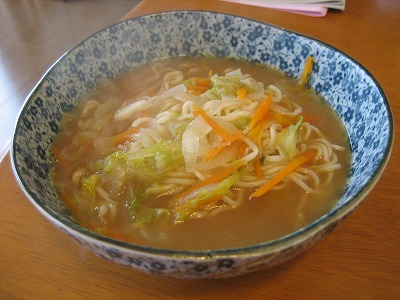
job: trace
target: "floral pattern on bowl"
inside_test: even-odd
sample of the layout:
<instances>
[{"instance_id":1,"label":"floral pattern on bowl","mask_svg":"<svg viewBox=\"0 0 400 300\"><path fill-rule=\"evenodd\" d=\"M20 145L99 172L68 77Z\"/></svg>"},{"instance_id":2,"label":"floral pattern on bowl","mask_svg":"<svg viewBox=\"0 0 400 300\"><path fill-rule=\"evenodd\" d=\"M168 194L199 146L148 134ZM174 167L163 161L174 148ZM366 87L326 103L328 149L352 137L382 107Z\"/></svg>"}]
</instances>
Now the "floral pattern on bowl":
<instances>
[{"instance_id":1,"label":"floral pattern on bowl","mask_svg":"<svg viewBox=\"0 0 400 300\"><path fill-rule=\"evenodd\" d=\"M29 199L48 219L78 242L99 256L120 264L128 265L145 272L188 278L214 278L235 276L271 267L290 259L307 249L341 223L360 203L378 180L388 160L393 142L393 122L390 107L380 86L362 66L342 52L319 41L266 24L236 16L218 13L197 11L179 11L150 15L120 22L104 29L90 37L72 49L53 65L30 94L19 116L13 140L12 157L14 172L23 190ZM79 101L80 97L90 91L102 77L114 77L134 67L159 59L180 55L194 56L207 55L218 57L230 57L265 64L281 70L292 77L298 77L302 70L306 56L313 55L315 63L309 84L331 104L343 121L348 132L352 148L352 162L350 178L346 190L334 209L308 226L289 235L273 241L241 248L210 251L180 251L150 248L118 241L90 232L79 226L69 214L60 200L51 180L51 148L59 128L58 124L63 113L70 111Z\"/></svg>"}]
</instances>

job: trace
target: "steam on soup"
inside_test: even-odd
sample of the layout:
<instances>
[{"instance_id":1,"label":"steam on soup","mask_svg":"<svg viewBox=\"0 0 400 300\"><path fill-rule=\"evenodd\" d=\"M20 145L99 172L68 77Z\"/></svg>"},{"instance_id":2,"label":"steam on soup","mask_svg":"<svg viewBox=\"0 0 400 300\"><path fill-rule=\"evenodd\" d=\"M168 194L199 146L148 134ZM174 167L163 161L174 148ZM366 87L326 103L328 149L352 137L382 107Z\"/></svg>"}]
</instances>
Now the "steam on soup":
<instances>
[{"instance_id":1,"label":"steam on soup","mask_svg":"<svg viewBox=\"0 0 400 300\"><path fill-rule=\"evenodd\" d=\"M87 228L101 234L143 245L175 249L214 249L247 245L271 240L290 233L312 222L327 212L335 205L346 184L350 155L348 140L344 127L334 111L314 92L278 71L254 64L233 60L209 58L176 58L157 62L125 74L114 80L104 80L81 102L80 106L64 116L58 138L54 148L54 182L61 196L77 221Z\"/></svg>"}]
</instances>

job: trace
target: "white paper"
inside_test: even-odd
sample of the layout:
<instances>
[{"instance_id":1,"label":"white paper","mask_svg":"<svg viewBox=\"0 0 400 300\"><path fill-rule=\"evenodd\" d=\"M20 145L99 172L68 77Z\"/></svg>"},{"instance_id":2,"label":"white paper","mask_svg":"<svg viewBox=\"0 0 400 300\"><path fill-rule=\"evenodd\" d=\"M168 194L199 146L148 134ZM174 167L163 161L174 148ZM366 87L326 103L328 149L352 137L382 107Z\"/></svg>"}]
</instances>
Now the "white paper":
<instances>
[{"instance_id":1,"label":"white paper","mask_svg":"<svg viewBox=\"0 0 400 300\"><path fill-rule=\"evenodd\" d=\"M309 16L318 17L322 17L326 15L328 9L335 9L344 11L345 7L345 0L338 0L334 1L330 0L221 0L223 1L236 3L267 8L300 14Z\"/></svg>"}]
</instances>

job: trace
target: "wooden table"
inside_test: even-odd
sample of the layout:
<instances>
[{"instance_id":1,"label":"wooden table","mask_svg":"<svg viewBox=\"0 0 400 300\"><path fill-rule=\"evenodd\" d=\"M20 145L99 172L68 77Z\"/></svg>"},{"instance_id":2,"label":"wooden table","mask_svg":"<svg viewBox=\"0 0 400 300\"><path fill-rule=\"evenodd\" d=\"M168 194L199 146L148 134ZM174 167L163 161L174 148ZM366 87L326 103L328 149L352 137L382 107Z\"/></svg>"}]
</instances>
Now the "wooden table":
<instances>
[{"instance_id":1,"label":"wooden table","mask_svg":"<svg viewBox=\"0 0 400 300\"><path fill-rule=\"evenodd\" d=\"M0 299L158 299L314 299L400 299L400 183L400 161L399 152L400 124L396 119L395 143L391 159L386 170L377 185L357 210L338 228L311 249L295 259L276 268L232 279L192 281L150 276L120 265L116 265L97 257L83 248L59 231L32 206L22 193L12 173L8 155L0 166ZM173 0L166 1L146 0L127 14L126 18L161 11L181 9L195 9L225 12L249 17L317 38L342 50L357 60L369 70L382 86L390 102L395 118L400 114L400 20L400 1L366 0L362 1L348 0L346 10L342 12L329 12L325 18L314 18L252 7L205 0Z\"/></svg>"}]
</instances>

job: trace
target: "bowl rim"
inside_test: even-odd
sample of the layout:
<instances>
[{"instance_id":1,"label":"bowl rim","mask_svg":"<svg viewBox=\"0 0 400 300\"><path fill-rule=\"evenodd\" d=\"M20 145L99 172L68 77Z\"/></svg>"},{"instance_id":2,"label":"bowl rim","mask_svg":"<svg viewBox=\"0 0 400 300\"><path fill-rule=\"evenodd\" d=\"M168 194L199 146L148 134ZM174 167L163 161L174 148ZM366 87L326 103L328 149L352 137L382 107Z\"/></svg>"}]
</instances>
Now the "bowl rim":
<instances>
[{"instance_id":1,"label":"bowl rim","mask_svg":"<svg viewBox=\"0 0 400 300\"><path fill-rule=\"evenodd\" d=\"M172 10L164 12L152 13L119 21L95 32L68 50L50 66L26 98L17 118L10 151L11 166L15 177L20 187L30 201L45 217L58 226L86 240L90 240L94 243L99 243L126 251L131 251L156 256L197 259L226 257L251 256L264 255L296 246L317 234L323 229L349 215L363 200L376 184L384 171L391 155L394 141L394 125L393 114L388 100L380 84L364 66L341 50L318 39L262 21L234 14L204 10ZM178 13L193 14L209 14L225 16L232 18L238 18L276 29L317 43L324 47L337 53L344 57L363 71L377 88L385 106L388 114L389 133L386 148L381 163L377 166L377 170L369 179L359 193L351 196L347 202L338 207L337 206L311 223L293 232L279 238L265 242L238 247L202 250L180 250L145 246L119 240L93 232L68 219L61 217L45 206L38 203L36 199L31 195L29 187L21 178L16 156L17 151L15 141L18 134L21 117L33 96L40 87L43 82L65 57L86 42L111 27L123 23L127 24L137 20L151 18L162 15L173 15Z\"/></svg>"}]
</instances>

